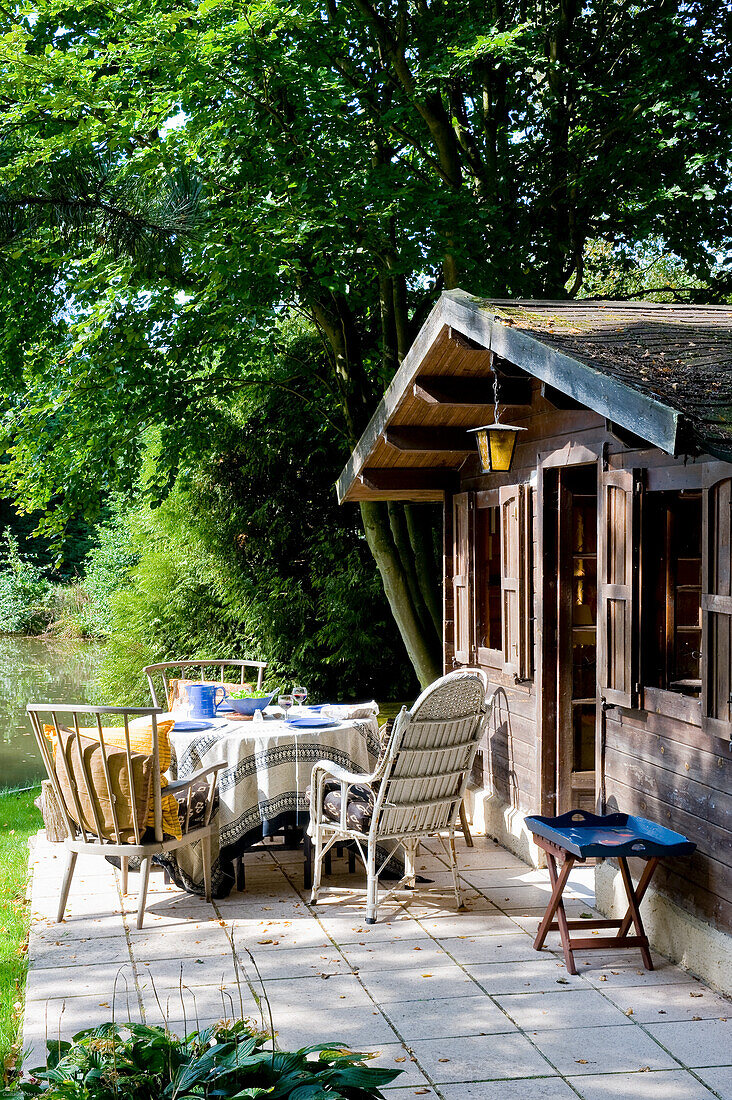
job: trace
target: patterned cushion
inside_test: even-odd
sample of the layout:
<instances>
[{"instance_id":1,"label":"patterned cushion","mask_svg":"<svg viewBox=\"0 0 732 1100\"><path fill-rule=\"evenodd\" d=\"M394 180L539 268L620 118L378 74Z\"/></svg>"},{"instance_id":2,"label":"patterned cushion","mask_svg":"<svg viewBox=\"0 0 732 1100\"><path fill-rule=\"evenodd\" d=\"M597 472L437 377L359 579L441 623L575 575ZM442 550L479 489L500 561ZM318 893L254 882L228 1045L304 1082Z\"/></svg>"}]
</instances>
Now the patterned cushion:
<instances>
[{"instance_id":1,"label":"patterned cushion","mask_svg":"<svg viewBox=\"0 0 732 1100\"><path fill-rule=\"evenodd\" d=\"M191 832L205 825L205 811L207 802L209 786L209 778L202 778L195 783L192 789L190 799L190 812L186 832ZM183 830L186 825L187 792L180 792L177 796L177 812L179 820L179 830ZM217 787L214 793L211 821L215 820L219 806L219 793Z\"/></svg>"},{"instance_id":2,"label":"patterned cushion","mask_svg":"<svg viewBox=\"0 0 732 1100\"><path fill-rule=\"evenodd\" d=\"M370 827L373 814L375 799L375 793L373 789L364 785L355 785L349 788L347 801L346 820L347 828L367 833ZM327 780L325 784L323 811L325 818L335 823L339 823L341 816L341 793L340 782L333 780ZM306 795L309 803L311 798L311 788L307 787Z\"/></svg>"}]
</instances>

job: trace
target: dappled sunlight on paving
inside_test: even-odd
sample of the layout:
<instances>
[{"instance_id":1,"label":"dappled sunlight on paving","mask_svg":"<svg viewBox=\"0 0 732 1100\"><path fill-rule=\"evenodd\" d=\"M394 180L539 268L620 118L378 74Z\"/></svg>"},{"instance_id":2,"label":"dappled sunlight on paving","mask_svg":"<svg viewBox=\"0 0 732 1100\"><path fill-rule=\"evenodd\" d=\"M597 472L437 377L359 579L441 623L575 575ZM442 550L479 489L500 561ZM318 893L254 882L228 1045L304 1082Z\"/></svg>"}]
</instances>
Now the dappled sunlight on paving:
<instances>
[{"instance_id":1,"label":"dappled sunlight on paving","mask_svg":"<svg viewBox=\"0 0 732 1100\"><path fill-rule=\"evenodd\" d=\"M532 949L533 936L550 894L547 872L530 868L489 839L476 837L474 849L460 845L465 907L456 912L447 867L433 844L420 849L416 870L427 881L414 891L394 891L382 902L377 925L365 924L365 879L361 869L349 875L346 860L336 858L319 905L313 907L303 886L303 854L270 842L246 856L246 890L209 905L152 875L143 929L135 928L137 876L130 873L130 893L123 897L118 873L100 858L80 857L63 923L53 923L64 863L62 847L46 843L41 833L33 855L33 916L24 1043L33 1050L27 1066L38 1065L45 1042L114 1018L164 1024L177 1033L240 1015L268 1029L270 1016L281 1048L332 1040L375 1055L375 1063L406 1072L384 1092L391 1099L416 1095L453 1100L588 1100L732 1099L724 1073L732 1080L732 1004L655 954L656 971L646 972L637 953L578 953L579 975L568 975L555 933L540 954ZM565 897L568 914L575 917L595 914L591 868L574 871Z\"/></svg>"}]
</instances>

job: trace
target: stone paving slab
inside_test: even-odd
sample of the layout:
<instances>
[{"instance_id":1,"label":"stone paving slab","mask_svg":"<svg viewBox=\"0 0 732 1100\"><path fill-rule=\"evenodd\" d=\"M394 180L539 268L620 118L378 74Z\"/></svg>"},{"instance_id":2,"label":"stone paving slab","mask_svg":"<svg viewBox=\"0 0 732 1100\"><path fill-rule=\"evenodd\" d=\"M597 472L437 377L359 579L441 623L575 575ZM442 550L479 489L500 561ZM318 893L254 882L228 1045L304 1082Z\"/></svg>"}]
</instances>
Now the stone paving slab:
<instances>
[{"instance_id":1,"label":"stone paving slab","mask_svg":"<svg viewBox=\"0 0 732 1100\"><path fill-rule=\"evenodd\" d=\"M645 1100L649 1097L659 1100L712 1100L714 1093L687 1070L656 1071L645 1074L634 1073L605 1074L572 1081L583 1100Z\"/></svg>"},{"instance_id":2,"label":"stone paving slab","mask_svg":"<svg viewBox=\"0 0 732 1100\"><path fill-rule=\"evenodd\" d=\"M464 910L455 912L444 858L431 842L421 850L417 868L433 882L415 892L393 893L382 906L378 925L365 925L363 873L348 874L345 861L335 860L330 892L314 907L302 887L302 854L269 842L247 856L247 890L210 905L152 876L144 929L135 928L137 876L130 875L130 895L123 897L118 874L100 858L80 857L63 923L53 923L65 858L60 846L48 844L41 833L32 856L33 892L24 1045L33 1048L28 1067L41 1063L46 1038L63 1038L112 1018L164 1023L178 1033L241 1014L259 1026L268 1021L267 997L280 1047L292 1048L335 1040L375 1055L374 1063L406 1071L384 1093L392 1100L414 1096L464 1100L732 1100L732 1003L655 954L656 971L646 973L636 952L581 954L578 976L567 975L556 934L539 954L531 942L549 892L548 875L528 867L487 838L476 837L474 849L459 848L467 882ZM591 869L575 869L566 909L573 915L594 913Z\"/></svg>"},{"instance_id":3,"label":"stone paving slab","mask_svg":"<svg viewBox=\"0 0 732 1100\"><path fill-rule=\"evenodd\" d=\"M732 1073L728 1067L723 1068L703 1068L695 1071L695 1075L711 1089L720 1100L732 1100Z\"/></svg>"}]
</instances>

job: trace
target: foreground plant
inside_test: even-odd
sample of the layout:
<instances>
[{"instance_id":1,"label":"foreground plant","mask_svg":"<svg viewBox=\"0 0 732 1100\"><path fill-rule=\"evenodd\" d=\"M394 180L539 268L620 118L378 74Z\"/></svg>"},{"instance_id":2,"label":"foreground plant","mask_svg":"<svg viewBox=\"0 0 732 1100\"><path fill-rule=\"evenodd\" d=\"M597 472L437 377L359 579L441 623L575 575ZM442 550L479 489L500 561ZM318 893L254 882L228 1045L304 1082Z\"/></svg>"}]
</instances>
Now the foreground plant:
<instances>
[{"instance_id":1,"label":"foreground plant","mask_svg":"<svg viewBox=\"0 0 732 1100\"><path fill-rule=\"evenodd\" d=\"M136 1100L190 1100L207 1097L223 1100L251 1100L258 1097L281 1100L384 1100L379 1088L391 1082L401 1071L363 1066L365 1055L331 1044L316 1044L291 1052L276 1051L268 1035L241 1021L226 1021L179 1038L162 1027L131 1023L120 1025L110 1023L79 1032L71 1042L49 1041L47 1068L33 1070L30 1078L0 1092L0 1099L43 1096L51 1100L109 1100L131 1096Z\"/></svg>"}]
</instances>

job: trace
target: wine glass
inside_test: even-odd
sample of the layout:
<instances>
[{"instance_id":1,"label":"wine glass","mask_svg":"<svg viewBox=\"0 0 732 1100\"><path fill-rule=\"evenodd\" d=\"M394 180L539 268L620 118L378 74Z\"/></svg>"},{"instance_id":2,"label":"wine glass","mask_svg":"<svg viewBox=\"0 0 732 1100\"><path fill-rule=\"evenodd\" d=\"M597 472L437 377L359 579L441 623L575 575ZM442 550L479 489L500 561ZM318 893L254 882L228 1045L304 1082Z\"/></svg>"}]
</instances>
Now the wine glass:
<instances>
[{"instance_id":1,"label":"wine glass","mask_svg":"<svg viewBox=\"0 0 732 1100\"><path fill-rule=\"evenodd\" d=\"M293 686L292 695L294 700L300 709L301 711L308 696L308 692L306 687L302 685Z\"/></svg>"},{"instance_id":2,"label":"wine glass","mask_svg":"<svg viewBox=\"0 0 732 1100\"><path fill-rule=\"evenodd\" d=\"M289 711L293 704L293 698L292 694L287 693L278 695L278 706L284 711L286 720Z\"/></svg>"}]
</instances>

